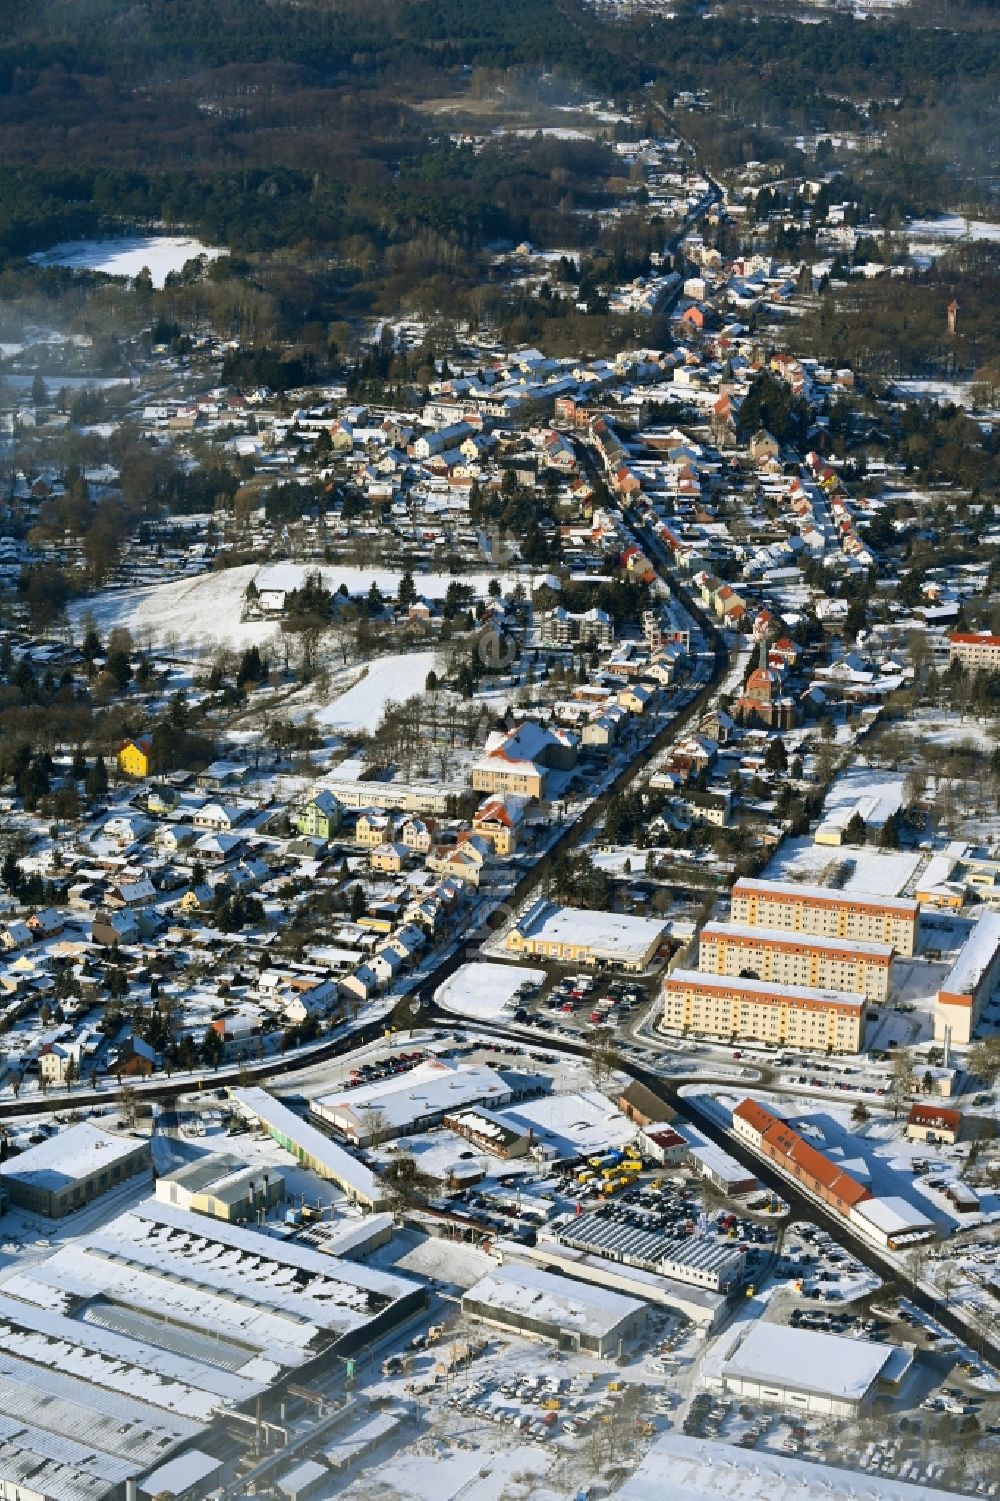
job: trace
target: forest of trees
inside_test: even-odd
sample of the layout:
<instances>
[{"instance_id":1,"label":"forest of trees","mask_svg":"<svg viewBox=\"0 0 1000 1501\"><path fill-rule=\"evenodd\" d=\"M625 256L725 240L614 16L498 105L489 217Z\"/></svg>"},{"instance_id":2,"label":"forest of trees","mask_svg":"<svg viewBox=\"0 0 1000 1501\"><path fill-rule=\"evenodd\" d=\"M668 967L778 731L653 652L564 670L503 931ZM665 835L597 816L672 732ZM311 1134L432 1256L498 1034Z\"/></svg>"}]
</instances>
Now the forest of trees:
<instances>
[{"instance_id":1,"label":"forest of trees","mask_svg":"<svg viewBox=\"0 0 1000 1501\"><path fill-rule=\"evenodd\" d=\"M424 242L437 266L454 276L444 250L458 256L497 236L582 244L580 210L599 202L610 163L597 142L507 137L477 153L453 144L418 107L427 98L468 88L467 68L500 82L504 69L551 75L558 97L570 96L578 85L622 101L670 100L679 89L708 91L713 113L688 122L710 157L767 155L767 130L843 127L864 107L867 123L891 125L898 155L902 122L910 121L928 154L955 168L981 160L995 136L994 80L1000 66L995 12L955 7L955 31L897 16L887 23L833 16L819 28L783 16L734 13L707 20L690 4L670 21L644 12L620 20L573 0L510 0L496 8L465 0L259 0L249 25L245 0L134 0L125 26L115 0L35 0L30 6L5 5L0 64L0 261L65 238L128 222L186 224L216 243L254 250L336 245L364 279L370 259L431 231L445 243Z\"/></svg>"}]
</instances>

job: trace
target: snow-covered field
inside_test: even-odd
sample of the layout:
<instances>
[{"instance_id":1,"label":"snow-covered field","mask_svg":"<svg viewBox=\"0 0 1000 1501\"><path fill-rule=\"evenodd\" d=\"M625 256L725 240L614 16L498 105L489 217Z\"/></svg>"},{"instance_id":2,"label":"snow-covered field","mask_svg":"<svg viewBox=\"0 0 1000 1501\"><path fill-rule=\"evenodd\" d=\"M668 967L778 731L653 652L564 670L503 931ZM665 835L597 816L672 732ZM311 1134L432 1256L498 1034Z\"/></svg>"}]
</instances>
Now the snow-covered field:
<instances>
[{"instance_id":1,"label":"snow-covered field","mask_svg":"<svg viewBox=\"0 0 1000 1501\"><path fill-rule=\"evenodd\" d=\"M180 270L187 261L202 255L211 260L225 253L222 249L207 246L190 237L172 236L131 236L105 240L87 240L64 242L29 257L34 263L45 266L57 265L82 270L94 270L117 276L135 277L145 266L149 270L154 286L162 287L168 273Z\"/></svg>"},{"instance_id":2,"label":"snow-covered field","mask_svg":"<svg viewBox=\"0 0 1000 1501\"><path fill-rule=\"evenodd\" d=\"M1000 240L1000 223L965 218L957 213L934 218L914 220L901 231L906 238L955 240L965 238L977 240Z\"/></svg>"},{"instance_id":3,"label":"snow-covered field","mask_svg":"<svg viewBox=\"0 0 1000 1501\"><path fill-rule=\"evenodd\" d=\"M892 387L893 394L910 399L934 401L940 403L952 403L956 405L967 405L969 400L970 382L941 381L937 380L895 380Z\"/></svg>"},{"instance_id":4,"label":"snow-covered field","mask_svg":"<svg viewBox=\"0 0 1000 1501\"><path fill-rule=\"evenodd\" d=\"M371 661L364 676L343 694L316 710L314 716L317 724L347 731L374 730L388 702L400 703L424 691L428 673L439 668L439 656L434 650L385 656Z\"/></svg>"},{"instance_id":5,"label":"snow-covered field","mask_svg":"<svg viewBox=\"0 0 1000 1501\"><path fill-rule=\"evenodd\" d=\"M240 649L269 642L281 631L276 620L242 620L245 591L252 578L261 587L292 589L300 586L311 569L306 565L279 563L264 566L246 565L146 586L106 591L74 602L68 611L75 631L84 617L92 613L102 634L119 624L128 628L138 640L149 640L152 645L204 648L218 644ZM326 587L335 594L343 584L354 595L366 595L373 581L385 595L396 593L401 573L391 570L346 567L320 568ZM414 575L418 592L430 599L443 599L453 576L446 574ZM496 575L485 572L463 576L461 580L484 597L489 580ZM391 696L404 698L422 690L431 661L421 675ZM516 581L506 574L501 581L508 587ZM325 722L340 723L339 717Z\"/></svg>"},{"instance_id":6,"label":"snow-covered field","mask_svg":"<svg viewBox=\"0 0 1000 1501\"><path fill-rule=\"evenodd\" d=\"M509 1004L520 986L525 983L541 984L545 979L545 971L528 967L484 962L463 964L439 989L435 998L443 1008L461 1015L482 1020L502 1018L508 1013Z\"/></svg>"},{"instance_id":7,"label":"snow-covered field","mask_svg":"<svg viewBox=\"0 0 1000 1501\"><path fill-rule=\"evenodd\" d=\"M140 643L145 640L156 646L205 648L212 644L223 644L242 649L271 640L280 628L274 622L241 622L244 594L248 583L257 571L255 564L139 588L112 590L73 602L68 611L74 631L80 633L82 620L90 613L102 635L115 626L126 626Z\"/></svg>"},{"instance_id":8,"label":"snow-covered field","mask_svg":"<svg viewBox=\"0 0 1000 1501\"><path fill-rule=\"evenodd\" d=\"M995 747L996 742L994 733L988 725L971 717L936 709L932 715L912 716L908 721L914 737L928 745L951 747L970 745L983 752L991 753Z\"/></svg>"},{"instance_id":9,"label":"snow-covered field","mask_svg":"<svg viewBox=\"0 0 1000 1501\"><path fill-rule=\"evenodd\" d=\"M330 593L336 593L344 586L352 596L366 596L373 582L385 596L396 596L401 576L400 571L381 567L363 568L343 565L315 566L282 561L263 565L253 579L259 590L276 589L288 591L302 586L307 576L318 572ZM517 576L512 574L482 571L458 576L446 573L414 573L413 580L418 594L428 600L440 600L445 597L450 583L455 580L473 590L476 596L485 597L489 581L496 576L506 590L517 583Z\"/></svg>"},{"instance_id":10,"label":"snow-covered field","mask_svg":"<svg viewBox=\"0 0 1000 1501\"><path fill-rule=\"evenodd\" d=\"M914 875L921 861L919 853L900 851L882 851L874 848L847 846L834 847L816 845L807 837L787 840L762 873L764 879L803 882L809 884L830 884L828 877L834 869L844 875L842 885L844 889L879 893L888 896L900 895Z\"/></svg>"},{"instance_id":11,"label":"snow-covered field","mask_svg":"<svg viewBox=\"0 0 1000 1501\"><path fill-rule=\"evenodd\" d=\"M543 1495L537 1488L553 1460L537 1446L513 1443L500 1452L490 1453L470 1444L461 1450L441 1447L428 1454L405 1453L376 1468L368 1464L344 1493L347 1499L377 1497L382 1501L463 1501L503 1501ZM322 1497L334 1495L333 1490L323 1490Z\"/></svg>"}]
</instances>

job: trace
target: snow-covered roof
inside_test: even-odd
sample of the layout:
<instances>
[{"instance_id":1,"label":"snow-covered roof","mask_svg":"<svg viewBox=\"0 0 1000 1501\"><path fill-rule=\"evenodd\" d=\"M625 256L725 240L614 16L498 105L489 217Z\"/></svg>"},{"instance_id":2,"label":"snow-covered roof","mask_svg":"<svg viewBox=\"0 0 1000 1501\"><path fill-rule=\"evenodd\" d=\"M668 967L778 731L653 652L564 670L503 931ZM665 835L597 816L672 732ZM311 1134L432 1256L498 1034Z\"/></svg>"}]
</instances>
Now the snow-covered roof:
<instances>
[{"instance_id":1,"label":"snow-covered roof","mask_svg":"<svg viewBox=\"0 0 1000 1501\"><path fill-rule=\"evenodd\" d=\"M767 982L745 977L734 977L678 968L671 972L664 984L669 988L689 987L707 991L736 992L758 996L763 1000L771 1000L777 1003L794 1003L815 1002L858 1010L865 1006L867 1000L863 994L816 987Z\"/></svg>"},{"instance_id":2,"label":"snow-covered roof","mask_svg":"<svg viewBox=\"0 0 1000 1501\"><path fill-rule=\"evenodd\" d=\"M9 1487L7 1494L17 1494L22 1486L25 1496L43 1494L52 1501L99 1501L137 1472L139 1465L101 1451L90 1439L85 1445L18 1420L0 1417L0 1451L3 1457L3 1476Z\"/></svg>"},{"instance_id":3,"label":"snow-covered roof","mask_svg":"<svg viewBox=\"0 0 1000 1501\"><path fill-rule=\"evenodd\" d=\"M501 1105L511 1100L511 1089L499 1074L485 1066L463 1065L455 1067L439 1060L428 1060L405 1073L353 1089L349 1095L328 1095L316 1101L318 1110L330 1119L357 1122L362 1127L371 1112L378 1112L380 1129L399 1130L412 1126L421 1120L485 1100Z\"/></svg>"},{"instance_id":4,"label":"snow-covered roof","mask_svg":"<svg viewBox=\"0 0 1000 1501\"><path fill-rule=\"evenodd\" d=\"M523 937L536 941L588 949L595 956L605 958L612 962L635 962L643 958L650 947L659 941L666 929L666 924L659 920L608 912L559 906L543 901L536 904L517 926Z\"/></svg>"},{"instance_id":5,"label":"snow-covered roof","mask_svg":"<svg viewBox=\"0 0 1000 1501\"><path fill-rule=\"evenodd\" d=\"M756 895L763 898L784 897L803 902L818 902L839 903L856 908L875 907L879 909L896 911L902 916L915 916L919 905L915 900L883 895L850 887L842 889L802 883L774 881L762 879L740 878L733 888L733 895Z\"/></svg>"},{"instance_id":6,"label":"snow-covered roof","mask_svg":"<svg viewBox=\"0 0 1000 1501\"><path fill-rule=\"evenodd\" d=\"M659 1437L633 1474L616 1493L616 1501L724 1501L834 1501L920 1501L954 1501L953 1493L927 1486L806 1461L787 1455L758 1449L748 1450L725 1443L670 1433Z\"/></svg>"},{"instance_id":7,"label":"snow-covered roof","mask_svg":"<svg viewBox=\"0 0 1000 1501\"><path fill-rule=\"evenodd\" d=\"M70 1127L36 1146L2 1163L2 1176L5 1180L56 1192L120 1161L142 1148L143 1142L135 1137L123 1137L83 1122Z\"/></svg>"},{"instance_id":8,"label":"snow-covered roof","mask_svg":"<svg viewBox=\"0 0 1000 1501\"><path fill-rule=\"evenodd\" d=\"M215 1475L223 1466L223 1461L198 1449L192 1449L164 1464L151 1473L138 1486L139 1493L153 1497L162 1496L170 1497L185 1493L198 1483Z\"/></svg>"},{"instance_id":9,"label":"snow-covered roof","mask_svg":"<svg viewBox=\"0 0 1000 1501\"><path fill-rule=\"evenodd\" d=\"M987 911L979 919L962 948L942 984L941 989L951 995L961 995L974 994L984 975L1000 949L1000 913Z\"/></svg>"},{"instance_id":10,"label":"snow-covered roof","mask_svg":"<svg viewBox=\"0 0 1000 1501\"><path fill-rule=\"evenodd\" d=\"M724 1376L760 1381L780 1388L858 1402L866 1396L894 1353L895 1346L760 1321L753 1324L745 1335L737 1340L723 1364Z\"/></svg>"},{"instance_id":11,"label":"snow-covered roof","mask_svg":"<svg viewBox=\"0 0 1000 1501\"><path fill-rule=\"evenodd\" d=\"M374 1206L380 1205L387 1196L378 1177L353 1156L260 1087L233 1090L233 1097L237 1104L264 1123L277 1138L293 1143L313 1161L320 1164L327 1175L347 1192Z\"/></svg>"},{"instance_id":12,"label":"snow-covered roof","mask_svg":"<svg viewBox=\"0 0 1000 1501\"><path fill-rule=\"evenodd\" d=\"M731 939L749 939L763 946L779 944L792 944L806 948L816 947L850 956L856 956L888 960L894 952L892 945L874 942L839 938L733 922L709 921L702 926L702 938Z\"/></svg>"},{"instance_id":13,"label":"snow-covered roof","mask_svg":"<svg viewBox=\"0 0 1000 1501\"><path fill-rule=\"evenodd\" d=\"M911 1232L933 1232L936 1228L933 1221L916 1209L906 1200L897 1196L869 1198L853 1208L852 1217L864 1219L885 1234L896 1235Z\"/></svg>"},{"instance_id":14,"label":"snow-covered roof","mask_svg":"<svg viewBox=\"0 0 1000 1501\"><path fill-rule=\"evenodd\" d=\"M501 1265L482 1278L467 1291L463 1303L515 1313L533 1321L591 1336L603 1337L611 1334L625 1321L643 1312L644 1303L596 1285L573 1280L530 1266L518 1263Z\"/></svg>"}]
</instances>

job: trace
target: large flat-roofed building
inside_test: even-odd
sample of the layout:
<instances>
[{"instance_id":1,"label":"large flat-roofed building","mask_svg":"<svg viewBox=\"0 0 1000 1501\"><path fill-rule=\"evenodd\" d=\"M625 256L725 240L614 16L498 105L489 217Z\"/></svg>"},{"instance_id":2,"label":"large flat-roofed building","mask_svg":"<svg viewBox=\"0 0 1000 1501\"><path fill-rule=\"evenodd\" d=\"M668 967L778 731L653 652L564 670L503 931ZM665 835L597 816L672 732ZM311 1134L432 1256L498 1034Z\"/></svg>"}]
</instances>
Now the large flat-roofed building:
<instances>
[{"instance_id":1,"label":"large flat-roofed building","mask_svg":"<svg viewBox=\"0 0 1000 1501\"><path fill-rule=\"evenodd\" d=\"M199 1425L141 1400L105 1390L88 1381L14 1357L5 1349L0 1382L0 1497L7 1501L121 1501L128 1483L199 1435Z\"/></svg>"},{"instance_id":2,"label":"large flat-roofed building","mask_svg":"<svg viewBox=\"0 0 1000 1501\"><path fill-rule=\"evenodd\" d=\"M97 1230L64 1243L51 1255L15 1270L0 1290L0 1495L11 1501L125 1501L128 1482L137 1481L137 1494L204 1497L219 1462L198 1466L191 1446L229 1414L243 1414L251 1427L259 1398L296 1380L319 1381L418 1313L427 1301L423 1286L399 1275L362 1266L249 1229L195 1216L149 1199Z\"/></svg>"},{"instance_id":3,"label":"large flat-roofed building","mask_svg":"<svg viewBox=\"0 0 1000 1501\"><path fill-rule=\"evenodd\" d=\"M0 1178L12 1204L50 1218L59 1218L75 1210L128 1179L151 1169L151 1153L148 1141L129 1136L120 1136L85 1122L70 1127L44 1142L16 1156L6 1159L0 1166Z\"/></svg>"},{"instance_id":4,"label":"large flat-roofed building","mask_svg":"<svg viewBox=\"0 0 1000 1501\"><path fill-rule=\"evenodd\" d=\"M319 1176L334 1183L349 1197L369 1209L382 1209L389 1203L389 1197L379 1177L344 1148L332 1141L313 1125L301 1118L262 1088L255 1086L231 1091L233 1099L248 1116L258 1121L274 1140Z\"/></svg>"},{"instance_id":5,"label":"large flat-roofed building","mask_svg":"<svg viewBox=\"0 0 1000 1501\"><path fill-rule=\"evenodd\" d=\"M371 1343L420 1310L426 1301L425 1288L407 1278L337 1258L250 1228L201 1217L149 1199L102 1228L65 1245L49 1257L13 1274L0 1289L0 1337L5 1351L64 1370L171 1409L204 1427L213 1423L218 1407L244 1408L286 1375L317 1371Z\"/></svg>"},{"instance_id":6,"label":"large flat-roofed building","mask_svg":"<svg viewBox=\"0 0 1000 1501\"><path fill-rule=\"evenodd\" d=\"M850 1418L881 1392L895 1391L912 1364L912 1352L901 1347L759 1321L739 1330L706 1372L706 1385L754 1401L778 1404L804 1412Z\"/></svg>"},{"instance_id":7,"label":"large flat-roofed building","mask_svg":"<svg viewBox=\"0 0 1000 1501\"><path fill-rule=\"evenodd\" d=\"M466 1315L500 1327L514 1329L524 1335L552 1341L561 1348L576 1349L599 1357L616 1356L623 1342L644 1327L648 1311L645 1303L593 1284L577 1281L527 1265L514 1263L499 1266L475 1283L462 1297L462 1311Z\"/></svg>"},{"instance_id":8,"label":"large flat-roofed building","mask_svg":"<svg viewBox=\"0 0 1000 1501\"><path fill-rule=\"evenodd\" d=\"M562 1243L607 1259L658 1273L673 1280L717 1292L727 1292L741 1281L746 1267L746 1255L730 1242L703 1235L673 1236L658 1231L642 1229L597 1213L578 1215L557 1232Z\"/></svg>"},{"instance_id":9,"label":"large flat-roofed building","mask_svg":"<svg viewBox=\"0 0 1000 1501\"><path fill-rule=\"evenodd\" d=\"M367 1144L422 1131L443 1121L446 1116L463 1107L487 1101L495 1107L511 1102L514 1093L501 1075L489 1067L470 1065L455 1066L440 1060L428 1060L409 1071L369 1085L363 1085L342 1095L326 1095L314 1101L311 1108L315 1114L353 1142Z\"/></svg>"},{"instance_id":10,"label":"large flat-roofed building","mask_svg":"<svg viewBox=\"0 0 1000 1501\"><path fill-rule=\"evenodd\" d=\"M284 1179L276 1168L250 1165L236 1157L212 1153L156 1179L155 1197L159 1202L171 1204L190 1212L208 1215L234 1223L256 1220L282 1201L285 1191Z\"/></svg>"},{"instance_id":11,"label":"large flat-roofed building","mask_svg":"<svg viewBox=\"0 0 1000 1501\"><path fill-rule=\"evenodd\" d=\"M867 1004L864 995L746 979L733 979L692 970L676 969L663 982L663 1025L668 1029L728 1040L743 1040L823 1052L856 1053L863 1047Z\"/></svg>"},{"instance_id":12,"label":"large flat-roofed building","mask_svg":"<svg viewBox=\"0 0 1000 1501\"><path fill-rule=\"evenodd\" d=\"M953 633L949 638L949 663L957 661L967 670L972 672L985 671L990 672L1000 670L1000 636L984 633Z\"/></svg>"},{"instance_id":13,"label":"large flat-roofed building","mask_svg":"<svg viewBox=\"0 0 1000 1501\"><path fill-rule=\"evenodd\" d=\"M867 1237L890 1249L902 1249L937 1238L937 1228L931 1219L898 1196L868 1198L857 1205L850 1212L849 1218Z\"/></svg>"},{"instance_id":14,"label":"large flat-roofed building","mask_svg":"<svg viewBox=\"0 0 1000 1501\"><path fill-rule=\"evenodd\" d=\"M772 983L860 993L873 1001L884 1001L888 996L893 950L889 944L862 941L858 939L820 938L785 930L738 923L708 922L702 927L699 943L699 969L716 975L747 976Z\"/></svg>"},{"instance_id":15,"label":"large flat-roofed building","mask_svg":"<svg viewBox=\"0 0 1000 1501\"><path fill-rule=\"evenodd\" d=\"M981 916L963 946L937 994L934 1012L934 1033L936 1041L943 1041L948 1030L954 1043L963 1044L970 1042L979 1025L985 1005L995 992L1000 981L1000 912L987 911Z\"/></svg>"},{"instance_id":16,"label":"large flat-roofed building","mask_svg":"<svg viewBox=\"0 0 1000 1501\"><path fill-rule=\"evenodd\" d=\"M542 1235L534 1246L503 1240L493 1242L493 1251L505 1264L522 1263L538 1266L550 1272L563 1273L571 1279L595 1283L599 1286L678 1313L701 1329L712 1331L723 1323L730 1309L728 1295L687 1282L683 1282L638 1266L605 1257Z\"/></svg>"},{"instance_id":17,"label":"large flat-roofed building","mask_svg":"<svg viewBox=\"0 0 1000 1501\"><path fill-rule=\"evenodd\" d=\"M25 1423L0 1419L0 1498L4 1501L89 1501L109 1501L123 1494L126 1482L135 1478L136 1469L116 1457L95 1453L91 1445L54 1437Z\"/></svg>"},{"instance_id":18,"label":"large flat-roofed building","mask_svg":"<svg viewBox=\"0 0 1000 1501\"><path fill-rule=\"evenodd\" d=\"M773 929L783 929L815 936L887 944L906 957L915 952L919 925L919 904L913 899L892 897L862 891L746 878L738 880L732 888L731 918L734 923Z\"/></svg>"},{"instance_id":19,"label":"large flat-roofed building","mask_svg":"<svg viewBox=\"0 0 1000 1501\"><path fill-rule=\"evenodd\" d=\"M589 966L603 965L633 972L643 971L650 966L663 940L667 924L658 920L607 912L561 906L541 897L512 928L505 939L505 948L512 953Z\"/></svg>"}]
</instances>

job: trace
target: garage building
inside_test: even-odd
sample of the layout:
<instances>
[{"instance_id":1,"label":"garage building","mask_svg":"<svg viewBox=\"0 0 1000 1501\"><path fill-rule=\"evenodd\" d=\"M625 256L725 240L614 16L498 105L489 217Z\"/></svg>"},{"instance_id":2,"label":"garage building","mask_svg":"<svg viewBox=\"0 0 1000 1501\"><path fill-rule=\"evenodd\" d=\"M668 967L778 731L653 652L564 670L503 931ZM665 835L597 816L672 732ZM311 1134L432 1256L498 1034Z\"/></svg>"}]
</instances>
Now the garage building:
<instances>
[{"instance_id":1,"label":"garage building","mask_svg":"<svg viewBox=\"0 0 1000 1501\"><path fill-rule=\"evenodd\" d=\"M623 914L559 906L541 897L512 928L505 939L507 952L594 967L603 965L630 972L642 972L651 965L664 938L667 925L662 921Z\"/></svg>"},{"instance_id":2,"label":"garage building","mask_svg":"<svg viewBox=\"0 0 1000 1501\"><path fill-rule=\"evenodd\" d=\"M879 1393L895 1390L912 1364L912 1352L902 1347L757 1321L745 1333L742 1325L714 1371L705 1373L708 1386L754 1401L830 1416L853 1417Z\"/></svg>"},{"instance_id":3,"label":"garage building","mask_svg":"<svg viewBox=\"0 0 1000 1501\"><path fill-rule=\"evenodd\" d=\"M577 1349L603 1358L617 1355L622 1343L643 1327L647 1314L647 1304L597 1286L575 1281L527 1265L511 1264L496 1267L466 1292L462 1299L463 1314L533 1337L550 1340L563 1349Z\"/></svg>"},{"instance_id":4,"label":"garage building","mask_svg":"<svg viewBox=\"0 0 1000 1501\"><path fill-rule=\"evenodd\" d=\"M50 1218L61 1218L132 1177L151 1170L151 1153L148 1141L112 1133L80 1122L36 1146L3 1162L0 1177L12 1204Z\"/></svg>"}]
</instances>

